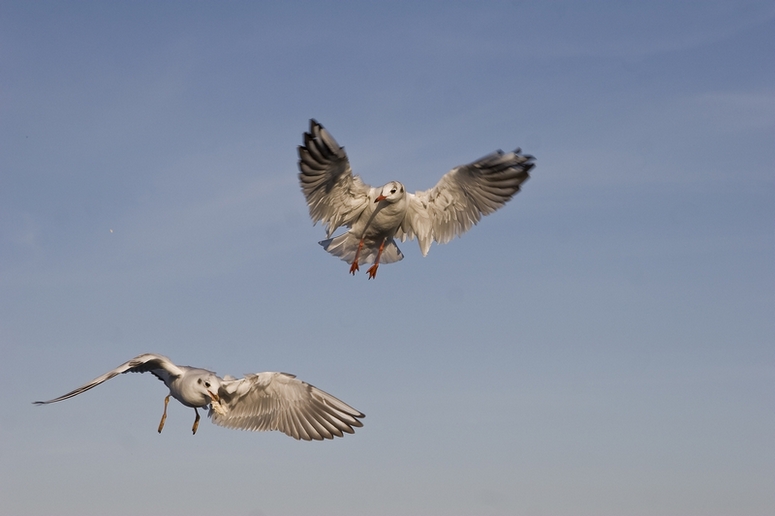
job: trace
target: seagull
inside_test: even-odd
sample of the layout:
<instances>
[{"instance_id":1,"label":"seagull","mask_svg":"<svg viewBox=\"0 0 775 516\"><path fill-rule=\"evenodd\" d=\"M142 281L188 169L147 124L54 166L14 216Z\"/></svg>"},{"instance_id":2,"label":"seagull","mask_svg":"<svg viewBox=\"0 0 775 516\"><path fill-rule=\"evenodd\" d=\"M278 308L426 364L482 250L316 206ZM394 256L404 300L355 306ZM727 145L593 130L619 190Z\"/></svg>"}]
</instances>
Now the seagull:
<instances>
[{"instance_id":1,"label":"seagull","mask_svg":"<svg viewBox=\"0 0 775 516\"><path fill-rule=\"evenodd\" d=\"M392 181L379 188L370 187L353 174L346 152L321 124L311 118L309 132L304 134L304 144L298 147L301 188L308 205L313 225L320 221L326 226L327 239L318 243L328 252L351 264L350 273L354 275L359 269L359 264L373 263L367 272L370 280L375 277L380 263L392 263L404 258L394 239L417 239L422 255L426 256L433 241L443 244L466 232L482 218L501 207L520 190L520 185L529 178L529 171L534 167L533 156L521 154L520 148L508 153L499 150L469 164L456 167L446 173L434 188L409 194L401 182ZM350 229L344 234L331 238L335 230L343 225Z\"/></svg>"},{"instance_id":2,"label":"seagull","mask_svg":"<svg viewBox=\"0 0 775 516\"><path fill-rule=\"evenodd\" d=\"M165 425L168 401L173 397L186 406L194 409L196 416L192 429L193 434L197 433L200 417L198 409L209 407L208 417L217 425L229 428L254 431L278 430L298 440L323 440L354 433L354 427L363 427L361 420L365 415L333 396L287 373L275 372L265 372L247 375L239 380L228 375L223 378L206 369L175 365L169 358L157 354L145 353L132 359L75 390L49 401L35 401L34 405L44 405L65 400L87 391L120 374L128 372L150 372L164 383L170 390L164 401L164 410L158 429L159 434Z\"/></svg>"}]
</instances>

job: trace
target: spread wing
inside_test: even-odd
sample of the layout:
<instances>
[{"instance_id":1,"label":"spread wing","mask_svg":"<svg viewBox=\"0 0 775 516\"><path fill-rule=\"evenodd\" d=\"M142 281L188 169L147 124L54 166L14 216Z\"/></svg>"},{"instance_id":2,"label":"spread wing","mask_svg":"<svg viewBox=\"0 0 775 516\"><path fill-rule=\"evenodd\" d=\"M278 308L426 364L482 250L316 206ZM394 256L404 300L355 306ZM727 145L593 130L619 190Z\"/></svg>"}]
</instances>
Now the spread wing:
<instances>
[{"instance_id":1,"label":"spread wing","mask_svg":"<svg viewBox=\"0 0 775 516\"><path fill-rule=\"evenodd\" d=\"M314 118L310 122L310 131L304 134L304 145L298 147L300 172L299 176L300 184L308 205L311 217L314 223L321 221L325 226L329 238L339 226L351 226L368 203L367 197L370 187L364 184L358 176L353 176L349 161L344 150L327 131Z\"/></svg>"},{"instance_id":2,"label":"spread wing","mask_svg":"<svg viewBox=\"0 0 775 516\"><path fill-rule=\"evenodd\" d=\"M429 190L408 194L409 204L406 216L396 236L402 240L417 238L423 255L426 255L433 240L441 244L446 243L469 230L472 226L478 223L482 216L490 214L502 206L518 192L521 184L529 178L529 172L534 166L533 157L529 155L522 155L519 148L513 152L505 153L500 150L467 165L456 167L443 176L436 186Z\"/></svg>"},{"instance_id":3,"label":"spread wing","mask_svg":"<svg viewBox=\"0 0 775 516\"><path fill-rule=\"evenodd\" d=\"M212 402L209 414L215 424L229 428L256 431L279 430L296 439L311 440L331 439L335 436L341 437L345 433L354 433L354 427L362 427L363 414L331 395L286 373L265 372L247 375L244 379L223 381L218 392L220 400Z\"/></svg>"},{"instance_id":4,"label":"spread wing","mask_svg":"<svg viewBox=\"0 0 775 516\"><path fill-rule=\"evenodd\" d=\"M52 400L33 402L37 405L49 404L65 400L87 391L120 374L128 372L137 372L139 373L150 372L166 383L170 378L182 375L183 371L166 357L161 355L153 354L142 354L124 363L112 370L84 385L70 392Z\"/></svg>"}]
</instances>

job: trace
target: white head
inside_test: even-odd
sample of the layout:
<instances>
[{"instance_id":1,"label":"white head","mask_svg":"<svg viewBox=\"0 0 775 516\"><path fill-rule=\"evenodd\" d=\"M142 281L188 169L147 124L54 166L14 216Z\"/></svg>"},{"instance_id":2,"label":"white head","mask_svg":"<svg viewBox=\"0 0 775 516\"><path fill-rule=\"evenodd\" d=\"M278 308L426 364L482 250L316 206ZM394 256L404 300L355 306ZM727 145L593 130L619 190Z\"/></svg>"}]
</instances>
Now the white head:
<instances>
[{"instance_id":1,"label":"white head","mask_svg":"<svg viewBox=\"0 0 775 516\"><path fill-rule=\"evenodd\" d=\"M218 401L219 397L218 393L221 382L221 379L213 373L208 371L207 374L200 375L197 379L195 388L198 394L200 394L205 401L203 405L209 404L212 401Z\"/></svg>"},{"instance_id":2,"label":"white head","mask_svg":"<svg viewBox=\"0 0 775 516\"><path fill-rule=\"evenodd\" d=\"M380 194L376 197L375 202L386 201L392 204L404 198L405 194L405 190L404 185L396 181L391 181L382 187Z\"/></svg>"}]
</instances>

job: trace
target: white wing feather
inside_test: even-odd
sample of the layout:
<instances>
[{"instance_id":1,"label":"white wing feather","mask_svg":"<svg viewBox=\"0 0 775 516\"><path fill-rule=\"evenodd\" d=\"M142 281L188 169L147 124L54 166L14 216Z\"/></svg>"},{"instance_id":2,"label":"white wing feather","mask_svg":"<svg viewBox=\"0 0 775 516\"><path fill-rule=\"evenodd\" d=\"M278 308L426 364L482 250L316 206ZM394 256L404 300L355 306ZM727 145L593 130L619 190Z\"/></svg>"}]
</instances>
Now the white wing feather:
<instances>
[{"instance_id":1,"label":"white wing feather","mask_svg":"<svg viewBox=\"0 0 775 516\"><path fill-rule=\"evenodd\" d=\"M244 379L222 382L219 391L220 401L213 401L209 414L215 424L229 428L256 431L279 430L296 439L311 440L331 439L344 433L354 433L354 427L362 427L363 414L331 395L286 373L266 372L247 375Z\"/></svg>"},{"instance_id":2,"label":"white wing feather","mask_svg":"<svg viewBox=\"0 0 775 516\"><path fill-rule=\"evenodd\" d=\"M70 392L52 400L33 402L38 405L53 403L65 400L87 391L112 378L120 374L128 372L151 372L160 379L166 383L169 378L182 375L183 370L170 361L167 357L160 355L147 353L138 356L124 363L112 370L84 385Z\"/></svg>"},{"instance_id":3,"label":"white wing feather","mask_svg":"<svg viewBox=\"0 0 775 516\"><path fill-rule=\"evenodd\" d=\"M298 147L300 172L298 177L307 202L313 223L322 222L325 226L329 238L339 226L351 226L368 204L368 194L370 187L364 184L358 176L353 176L349 161L344 150L328 132L313 118L310 122L310 131L304 134L304 145Z\"/></svg>"},{"instance_id":4,"label":"white wing feather","mask_svg":"<svg viewBox=\"0 0 775 516\"><path fill-rule=\"evenodd\" d=\"M435 187L429 190L408 194L409 204L406 217L395 236L403 241L417 237L423 256L427 254L433 240L441 244L446 243L467 231L480 220L482 216L494 212L512 198L519 190L521 184L529 178L529 171L534 165L532 156L520 154L520 148L513 152L505 153L499 150L472 163L454 168L442 177Z\"/></svg>"}]
</instances>

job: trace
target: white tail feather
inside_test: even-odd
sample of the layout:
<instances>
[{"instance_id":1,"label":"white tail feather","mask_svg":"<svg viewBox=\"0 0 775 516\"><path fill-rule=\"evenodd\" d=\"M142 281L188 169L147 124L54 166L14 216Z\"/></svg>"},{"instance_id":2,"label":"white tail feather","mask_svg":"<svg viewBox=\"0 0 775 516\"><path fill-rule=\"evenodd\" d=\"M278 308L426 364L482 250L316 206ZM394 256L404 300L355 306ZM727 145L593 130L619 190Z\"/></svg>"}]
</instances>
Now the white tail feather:
<instances>
[{"instance_id":1,"label":"white tail feather","mask_svg":"<svg viewBox=\"0 0 775 516\"><path fill-rule=\"evenodd\" d=\"M340 258L345 262L352 263L359 245L360 239L352 233L348 232L339 236L319 242L320 245L329 253ZM404 256L392 238L385 243L380 260L381 265L400 261ZM365 240L359 256L358 263L360 265L368 263L373 263L378 253L379 245L377 241Z\"/></svg>"}]
</instances>

